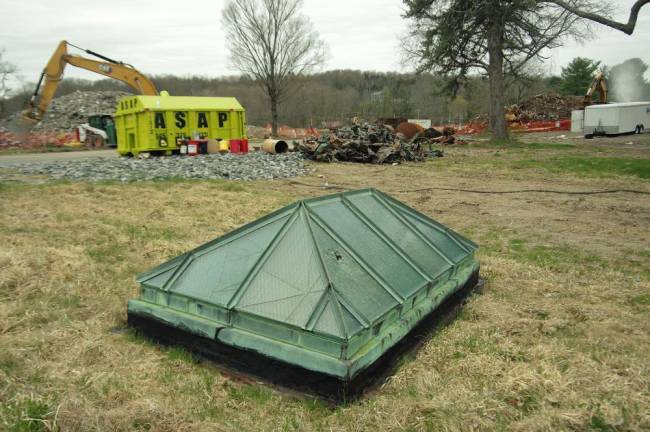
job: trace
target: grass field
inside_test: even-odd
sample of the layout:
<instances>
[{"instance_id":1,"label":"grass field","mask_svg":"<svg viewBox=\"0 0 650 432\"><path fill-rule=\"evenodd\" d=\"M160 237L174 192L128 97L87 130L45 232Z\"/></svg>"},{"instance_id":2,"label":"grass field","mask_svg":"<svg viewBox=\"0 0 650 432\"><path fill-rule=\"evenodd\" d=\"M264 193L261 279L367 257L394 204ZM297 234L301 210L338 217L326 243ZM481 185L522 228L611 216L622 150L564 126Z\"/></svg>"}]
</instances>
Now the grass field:
<instances>
[{"instance_id":1,"label":"grass field","mask_svg":"<svg viewBox=\"0 0 650 432\"><path fill-rule=\"evenodd\" d=\"M494 430L546 431L567 430L624 431L650 429L650 149L544 142L506 146L486 144L445 149L445 157L423 163L395 166L315 165L311 175L284 181L240 183L223 181L168 181L124 184L40 183L21 178L0 186L0 430L19 431L60 430L64 431L353 430L463 431ZM336 407L273 389L260 383L235 377L181 349L157 346L126 328L126 301L137 294L135 274L297 199L366 186L375 186L476 241L486 285L482 293L471 297L456 320L440 329L418 350L407 356L387 382L356 402ZM630 190L646 193L563 194L548 191L597 191ZM480 193L476 190L513 193ZM517 192L532 189L548 192Z\"/></svg>"}]
</instances>

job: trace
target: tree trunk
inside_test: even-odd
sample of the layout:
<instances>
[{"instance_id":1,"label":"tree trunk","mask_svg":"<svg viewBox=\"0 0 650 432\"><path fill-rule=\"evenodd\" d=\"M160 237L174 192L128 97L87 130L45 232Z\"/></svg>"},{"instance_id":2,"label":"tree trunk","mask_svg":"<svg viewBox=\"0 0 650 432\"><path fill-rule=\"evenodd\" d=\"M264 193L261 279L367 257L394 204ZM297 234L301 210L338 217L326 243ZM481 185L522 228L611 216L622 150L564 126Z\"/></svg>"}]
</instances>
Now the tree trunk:
<instances>
[{"instance_id":1,"label":"tree trunk","mask_svg":"<svg viewBox=\"0 0 650 432\"><path fill-rule=\"evenodd\" d=\"M497 22L492 25L488 32L488 41L489 65L488 69L490 89L490 112L489 125L493 137L499 139L508 139L508 131L505 119L504 104L505 106L504 87L503 60L503 29L502 24Z\"/></svg>"},{"instance_id":2,"label":"tree trunk","mask_svg":"<svg viewBox=\"0 0 650 432\"><path fill-rule=\"evenodd\" d=\"M272 131L271 134L273 138L277 138L278 136L278 108L277 97L273 95L270 95L270 100L272 120L271 123L272 127Z\"/></svg>"}]
</instances>

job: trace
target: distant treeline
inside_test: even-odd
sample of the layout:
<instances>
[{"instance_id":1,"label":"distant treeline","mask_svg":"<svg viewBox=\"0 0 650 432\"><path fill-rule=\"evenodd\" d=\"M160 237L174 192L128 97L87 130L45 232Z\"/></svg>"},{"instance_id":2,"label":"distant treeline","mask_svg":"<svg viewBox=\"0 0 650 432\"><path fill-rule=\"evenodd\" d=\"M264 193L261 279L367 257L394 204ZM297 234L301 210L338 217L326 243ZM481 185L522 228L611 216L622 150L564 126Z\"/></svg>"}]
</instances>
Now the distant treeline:
<instances>
[{"instance_id":1,"label":"distant treeline","mask_svg":"<svg viewBox=\"0 0 650 432\"><path fill-rule=\"evenodd\" d=\"M324 123L335 121L348 121L353 115L370 120L381 117L427 118L437 123L464 121L488 110L488 81L477 77L470 80L454 98L443 92L446 84L445 79L426 74L383 73L353 70L334 70L320 73L297 79L295 88L280 106L280 123L297 127L320 126ZM222 96L235 96L246 109L249 124L264 125L271 121L268 100L261 88L253 80L238 76L232 77L210 78L194 76L184 77L168 75L151 77L159 89L169 91L171 95ZM509 103L516 103L538 93L549 90L557 90L557 85L552 79L539 77L522 80L511 80L507 96ZM57 97L79 90L83 91L128 90L122 83L111 79L91 80L66 78L61 83L57 91ZM8 114L20 110L25 106L32 90L30 86L25 86L23 91L4 101L4 112Z\"/></svg>"}]
</instances>

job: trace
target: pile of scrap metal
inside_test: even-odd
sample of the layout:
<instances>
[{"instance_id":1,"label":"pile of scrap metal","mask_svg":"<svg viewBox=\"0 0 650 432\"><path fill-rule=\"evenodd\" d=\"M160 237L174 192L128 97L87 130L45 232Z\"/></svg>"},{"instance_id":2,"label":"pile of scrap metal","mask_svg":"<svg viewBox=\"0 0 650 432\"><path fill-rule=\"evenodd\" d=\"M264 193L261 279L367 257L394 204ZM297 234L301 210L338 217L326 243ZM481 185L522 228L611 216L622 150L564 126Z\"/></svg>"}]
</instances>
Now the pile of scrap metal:
<instances>
[{"instance_id":1,"label":"pile of scrap metal","mask_svg":"<svg viewBox=\"0 0 650 432\"><path fill-rule=\"evenodd\" d=\"M395 130L397 137L402 136L409 140L415 139L417 142L427 144L444 144L444 145L457 143L464 144L464 141L458 140L458 142L454 136L456 132L455 128L448 126L440 127L436 128L432 127L426 129L417 124L406 122L399 124Z\"/></svg>"},{"instance_id":2,"label":"pile of scrap metal","mask_svg":"<svg viewBox=\"0 0 650 432\"><path fill-rule=\"evenodd\" d=\"M423 130L418 132L411 136L398 132L388 125L373 125L365 123L331 130L319 137L312 136L306 137L302 141L294 143L295 148L308 158L320 162L330 162L343 161L363 163L398 163L402 161L421 161L428 157L440 157L444 154L439 150L427 150L427 145L441 137L427 138Z\"/></svg>"}]
</instances>

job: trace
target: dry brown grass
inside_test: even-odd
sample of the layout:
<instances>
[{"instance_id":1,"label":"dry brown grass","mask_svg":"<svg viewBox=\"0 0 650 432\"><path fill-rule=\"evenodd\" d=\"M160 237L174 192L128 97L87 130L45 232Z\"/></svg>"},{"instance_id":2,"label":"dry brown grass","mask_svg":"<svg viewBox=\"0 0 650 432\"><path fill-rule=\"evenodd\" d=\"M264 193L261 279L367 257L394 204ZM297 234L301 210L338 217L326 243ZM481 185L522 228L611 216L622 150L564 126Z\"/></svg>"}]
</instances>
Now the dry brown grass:
<instances>
[{"instance_id":1,"label":"dry brown grass","mask_svg":"<svg viewBox=\"0 0 650 432\"><path fill-rule=\"evenodd\" d=\"M649 362L650 306L650 200L647 195L615 194L584 197L546 194L486 195L439 191L399 193L427 186L503 189L539 187L562 189L632 188L650 190L648 181L627 177L594 178L568 174L551 177L536 169L516 170L494 160L491 149L451 151L449 157L432 163L391 167L369 167L354 165L318 165L313 175L292 181L251 183L201 182L90 185L86 184L12 185L0 189L0 429L18 430L25 425L69 431L142 430L162 431L259 430L641 430L650 428ZM156 346L125 330L125 302L136 294L135 274L300 197L331 192L318 187L326 181L350 187L376 186L481 243L482 273L488 282L482 295L471 298L460 317L434 335L421 349L407 358L386 384L358 402L336 408L231 378L210 362L197 362L185 351ZM506 152L506 158L517 158L517 152ZM42 419L28 423L26 416Z\"/></svg>"}]
</instances>

